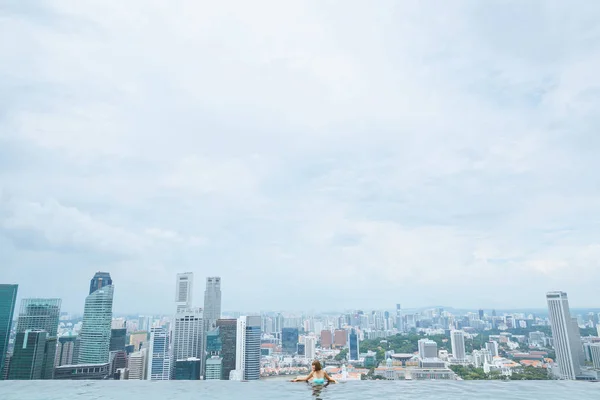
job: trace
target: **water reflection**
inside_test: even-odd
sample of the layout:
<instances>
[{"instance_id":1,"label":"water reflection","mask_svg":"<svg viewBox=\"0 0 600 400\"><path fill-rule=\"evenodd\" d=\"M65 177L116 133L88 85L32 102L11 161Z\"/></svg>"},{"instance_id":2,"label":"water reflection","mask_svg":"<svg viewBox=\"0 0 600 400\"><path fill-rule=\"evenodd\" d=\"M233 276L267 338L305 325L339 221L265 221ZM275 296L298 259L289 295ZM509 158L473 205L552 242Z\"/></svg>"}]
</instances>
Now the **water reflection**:
<instances>
[{"instance_id":1,"label":"water reflection","mask_svg":"<svg viewBox=\"0 0 600 400\"><path fill-rule=\"evenodd\" d=\"M312 396L315 397L315 400L323 400L322 396L321 398L321 393L324 389L326 387L331 383L328 382L322 385L309 383L308 384L312 390Z\"/></svg>"}]
</instances>

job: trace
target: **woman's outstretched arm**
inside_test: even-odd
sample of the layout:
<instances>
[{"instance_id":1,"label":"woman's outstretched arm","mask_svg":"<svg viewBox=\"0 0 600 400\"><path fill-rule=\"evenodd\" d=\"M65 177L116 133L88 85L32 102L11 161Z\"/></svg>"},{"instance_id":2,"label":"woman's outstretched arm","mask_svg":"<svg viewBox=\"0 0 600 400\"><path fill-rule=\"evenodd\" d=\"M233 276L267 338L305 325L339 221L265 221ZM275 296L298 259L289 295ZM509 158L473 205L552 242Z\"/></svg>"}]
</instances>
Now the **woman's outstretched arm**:
<instances>
[{"instance_id":1,"label":"woman's outstretched arm","mask_svg":"<svg viewBox=\"0 0 600 400\"><path fill-rule=\"evenodd\" d=\"M307 381L311 379L314 373L314 371L308 375L304 377L297 378L292 380L292 382L298 382Z\"/></svg>"}]
</instances>

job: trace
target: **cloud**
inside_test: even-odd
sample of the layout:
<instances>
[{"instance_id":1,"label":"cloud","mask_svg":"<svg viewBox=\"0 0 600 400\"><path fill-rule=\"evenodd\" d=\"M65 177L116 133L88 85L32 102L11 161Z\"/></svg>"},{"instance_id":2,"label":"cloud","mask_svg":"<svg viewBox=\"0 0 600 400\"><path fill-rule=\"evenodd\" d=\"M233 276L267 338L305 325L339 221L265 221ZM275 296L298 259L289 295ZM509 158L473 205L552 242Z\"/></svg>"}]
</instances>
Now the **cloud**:
<instances>
[{"instance_id":1,"label":"cloud","mask_svg":"<svg viewBox=\"0 0 600 400\"><path fill-rule=\"evenodd\" d=\"M546 289L569 290L573 304L588 305L599 282L597 157L600 96L600 50L599 7L594 3L514 2L481 5L474 2L383 2L367 7L361 2L253 2L215 3L130 1L126 3L64 0L59 2L11 3L0 10L0 100L0 253L6 256L1 275L21 284L21 296L60 296L66 309L80 312L87 282L97 269L110 270L117 285L117 312L172 312L175 272L195 271L199 300L204 276L222 275L224 308L247 311L277 308L371 308L441 304L460 307L503 307L542 306ZM70 276L66 286L62 275L49 273L58 268ZM31 279L33 273L44 275L44 286Z\"/></svg>"}]
</instances>

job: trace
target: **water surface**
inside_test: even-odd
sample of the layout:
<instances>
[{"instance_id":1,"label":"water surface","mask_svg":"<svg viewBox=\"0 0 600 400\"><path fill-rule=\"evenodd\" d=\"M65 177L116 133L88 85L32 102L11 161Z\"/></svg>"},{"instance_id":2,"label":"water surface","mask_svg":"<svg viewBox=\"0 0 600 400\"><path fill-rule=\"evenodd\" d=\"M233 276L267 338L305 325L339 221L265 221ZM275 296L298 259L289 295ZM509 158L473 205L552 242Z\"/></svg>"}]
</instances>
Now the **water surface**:
<instances>
[{"instance_id":1,"label":"water surface","mask_svg":"<svg viewBox=\"0 0 600 400\"><path fill-rule=\"evenodd\" d=\"M439 400L489 399L534 400L541 399L564 400L600 400L600 384L587 382L551 381L500 382L494 381L357 381L331 385L315 392L311 386L305 383L292 383L269 380L253 382L208 381L172 381L160 382L138 381L0 381L0 400L53 400L57 399L92 400L197 400L201 399L220 400L244 399L327 400L357 399L366 400L396 399Z\"/></svg>"}]
</instances>

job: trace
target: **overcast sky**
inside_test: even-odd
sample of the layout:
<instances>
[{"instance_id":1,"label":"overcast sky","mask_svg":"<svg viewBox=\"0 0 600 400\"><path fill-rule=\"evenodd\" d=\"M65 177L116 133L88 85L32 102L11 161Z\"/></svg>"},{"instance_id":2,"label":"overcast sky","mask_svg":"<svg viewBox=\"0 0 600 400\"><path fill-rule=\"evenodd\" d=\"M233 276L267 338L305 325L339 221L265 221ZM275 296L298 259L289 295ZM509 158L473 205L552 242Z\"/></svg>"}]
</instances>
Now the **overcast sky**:
<instances>
[{"instance_id":1,"label":"overcast sky","mask_svg":"<svg viewBox=\"0 0 600 400\"><path fill-rule=\"evenodd\" d=\"M205 276L222 276L223 310L312 310L393 308L396 302L408 308L440 304L458 307L544 307L546 290L566 290L573 306L600 306L600 4L595 1L244 1L49 1L0 0L0 283L19 283L19 297L62 297L64 311L81 312L94 271L109 271L115 281L115 312L166 313L174 311L175 273L195 272L195 305L202 306Z\"/></svg>"}]
</instances>

